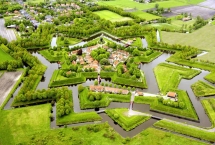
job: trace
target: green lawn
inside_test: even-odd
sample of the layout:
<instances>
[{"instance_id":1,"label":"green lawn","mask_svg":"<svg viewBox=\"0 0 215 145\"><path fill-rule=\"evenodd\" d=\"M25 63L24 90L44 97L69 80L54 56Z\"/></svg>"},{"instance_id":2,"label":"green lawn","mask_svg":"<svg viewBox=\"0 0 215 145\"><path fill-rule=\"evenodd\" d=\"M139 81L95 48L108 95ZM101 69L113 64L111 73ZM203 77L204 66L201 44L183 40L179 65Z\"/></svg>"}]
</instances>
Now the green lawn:
<instances>
[{"instance_id":1,"label":"green lawn","mask_svg":"<svg viewBox=\"0 0 215 145\"><path fill-rule=\"evenodd\" d=\"M168 130L173 131L178 133L187 135L193 137L208 141L215 142L215 134L214 132L210 132L205 129L198 127L177 122L165 119L164 119L160 121L159 121L154 124L154 126Z\"/></svg>"},{"instance_id":2,"label":"green lawn","mask_svg":"<svg viewBox=\"0 0 215 145\"><path fill-rule=\"evenodd\" d=\"M189 34L184 33L166 32L161 32L162 41L166 43L173 44L189 45L192 46L196 47L196 48L208 51L210 52L202 56L198 57L199 59L206 60L213 62L215 62L214 55L215 57L215 48L214 33L215 25L207 25Z\"/></svg>"},{"instance_id":3,"label":"green lawn","mask_svg":"<svg viewBox=\"0 0 215 145\"><path fill-rule=\"evenodd\" d=\"M193 19L189 21L187 21L177 20L173 18L171 22L171 25L175 26L179 28L183 27L182 26L182 25L186 25L187 27L188 29L188 27L193 25L195 21L195 19Z\"/></svg>"},{"instance_id":4,"label":"green lawn","mask_svg":"<svg viewBox=\"0 0 215 145\"><path fill-rule=\"evenodd\" d=\"M101 5L108 5L116 7L119 7L125 9L131 8L135 8L139 10L144 10L148 9L153 8L155 7L155 3L138 3L132 0L113 0L115 1L110 0L112 1L99 1L98 4ZM168 8L180 6L189 5L188 1L186 0L179 0L181 1L175 0L170 0L166 1L157 2L159 5L159 7ZM202 0L191 0L190 3L198 3L204 1Z\"/></svg>"},{"instance_id":5,"label":"green lawn","mask_svg":"<svg viewBox=\"0 0 215 145\"><path fill-rule=\"evenodd\" d=\"M211 73L205 76L204 78L208 81L212 83L215 83L215 72L211 72Z\"/></svg>"},{"instance_id":6,"label":"green lawn","mask_svg":"<svg viewBox=\"0 0 215 145\"><path fill-rule=\"evenodd\" d=\"M49 116L51 112L50 111L50 104L44 104L46 105L41 105L30 107L21 108L17 109L7 110L0 111L0 144L4 145L15 144L18 142L16 141L23 141L18 137L23 136L27 136L27 135L42 131L45 131L50 129L50 120Z\"/></svg>"},{"instance_id":7,"label":"green lawn","mask_svg":"<svg viewBox=\"0 0 215 145\"><path fill-rule=\"evenodd\" d=\"M162 63L160 64L154 68L154 72L157 80L160 91L165 94L165 93L169 91L169 89L177 89L179 83L182 78L189 79L193 78L195 76L200 73L200 71L187 68L178 66L165 63Z\"/></svg>"},{"instance_id":8,"label":"green lawn","mask_svg":"<svg viewBox=\"0 0 215 145\"><path fill-rule=\"evenodd\" d=\"M57 46L62 46L69 45L73 45L78 43L82 40L76 38L72 38L66 37L65 36L63 41L61 38L62 37L57 37ZM68 43L67 44L63 43L66 41L64 41L66 38L68 41Z\"/></svg>"},{"instance_id":9,"label":"green lawn","mask_svg":"<svg viewBox=\"0 0 215 145\"><path fill-rule=\"evenodd\" d=\"M14 58L12 57L7 53L0 48L0 62L3 62L9 60L14 60Z\"/></svg>"},{"instance_id":10,"label":"green lawn","mask_svg":"<svg viewBox=\"0 0 215 145\"><path fill-rule=\"evenodd\" d=\"M57 124L70 124L75 123L88 122L99 121L103 119L95 112L89 112L75 113L73 112L68 115L61 117L62 118L57 118Z\"/></svg>"},{"instance_id":11,"label":"green lawn","mask_svg":"<svg viewBox=\"0 0 215 145\"><path fill-rule=\"evenodd\" d=\"M201 100L201 102L205 110L205 111L209 118L212 124L212 127L215 127L215 98L209 98L211 99L207 99Z\"/></svg>"},{"instance_id":12,"label":"green lawn","mask_svg":"<svg viewBox=\"0 0 215 145\"><path fill-rule=\"evenodd\" d=\"M141 18L148 20L151 20L156 19L161 17L151 14L138 10L139 11L131 12L134 14L140 17Z\"/></svg>"},{"instance_id":13,"label":"green lawn","mask_svg":"<svg viewBox=\"0 0 215 145\"><path fill-rule=\"evenodd\" d=\"M148 116L142 115L138 115L128 116L129 109L121 108L119 109L108 109L104 111L108 114L109 118L110 117L121 126L124 130L129 131L134 128L135 128L139 125L150 119L150 115Z\"/></svg>"},{"instance_id":14,"label":"green lawn","mask_svg":"<svg viewBox=\"0 0 215 145\"><path fill-rule=\"evenodd\" d=\"M199 81L191 85L191 87L194 93L197 97L202 97L211 96L215 95L215 87L205 82L199 80Z\"/></svg>"},{"instance_id":15,"label":"green lawn","mask_svg":"<svg viewBox=\"0 0 215 145\"><path fill-rule=\"evenodd\" d=\"M93 12L98 15L102 18L108 20L110 20L112 22L123 21L132 20L132 18L126 17L121 16L113 12L106 10L101 10L103 11L99 11Z\"/></svg>"},{"instance_id":16,"label":"green lawn","mask_svg":"<svg viewBox=\"0 0 215 145\"><path fill-rule=\"evenodd\" d=\"M39 3L43 2L43 3L47 1L45 0L26 0L26 2L33 3Z\"/></svg>"}]
</instances>

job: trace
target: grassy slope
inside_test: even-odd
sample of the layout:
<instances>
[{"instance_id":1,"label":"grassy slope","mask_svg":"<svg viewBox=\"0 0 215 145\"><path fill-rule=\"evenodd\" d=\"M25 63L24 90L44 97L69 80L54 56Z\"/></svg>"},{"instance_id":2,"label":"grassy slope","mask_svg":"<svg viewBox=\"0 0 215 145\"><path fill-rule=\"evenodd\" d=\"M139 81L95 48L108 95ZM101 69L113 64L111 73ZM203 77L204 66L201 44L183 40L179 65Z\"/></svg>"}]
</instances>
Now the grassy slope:
<instances>
[{"instance_id":1,"label":"grassy slope","mask_svg":"<svg viewBox=\"0 0 215 145\"><path fill-rule=\"evenodd\" d=\"M214 36L214 32L215 26L211 25L207 25L202 28L193 32L194 33L187 34L183 33L165 32L162 31L161 33L162 37L162 41L166 43L172 44L176 44L187 45L193 46L197 48L209 51L209 53L199 57L199 59L208 60L212 62L215 62L214 56L215 54L215 48L214 50L215 45Z\"/></svg>"},{"instance_id":2,"label":"grassy slope","mask_svg":"<svg viewBox=\"0 0 215 145\"><path fill-rule=\"evenodd\" d=\"M210 120L212 124L212 127L215 127L215 99L214 98L210 98L210 99L201 100L201 102L204 108L206 113L209 117Z\"/></svg>"},{"instance_id":3,"label":"grassy slope","mask_svg":"<svg viewBox=\"0 0 215 145\"><path fill-rule=\"evenodd\" d=\"M21 141L19 137L20 136L24 135L25 136L36 132L41 131L49 130L50 126L50 121L49 117L50 111L50 104L46 104L44 105L40 105L31 107L27 107L18 109L10 110L4 110L0 112L0 144L4 145L11 144L16 144L16 141Z\"/></svg>"},{"instance_id":4,"label":"grassy slope","mask_svg":"<svg viewBox=\"0 0 215 145\"><path fill-rule=\"evenodd\" d=\"M154 72L157 80L160 91L165 94L170 89L175 89L177 88L179 83L182 78L190 79L200 73L200 71L195 70L182 67L165 63L162 63L160 64L154 68Z\"/></svg>"},{"instance_id":5,"label":"grassy slope","mask_svg":"<svg viewBox=\"0 0 215 145\"><path fill-rule=\"evenodd\" d=\"M209 141L214 142L215 142L215 133L213 132L209 132L205 129L204 129L190 125L185 124L172 121L166 119L162 119L164 120L159 121L154 124L154 126L176 132L190 136L198 138Z\"/></svg>"},{"instance_id":6,"label":"grassy slope","mask_svg":"<svg viewBox=\"0 0 215 145\"><path fill-rule=\"evenodd\" d=\"M69 45L73 45L80 42L82 40L80 40L76 38L72 38L64 37L65 40L66 38L69 42ZM57 46L65 46L64 41L63 39L63 41L59 38L61 37L57 37Z\"/></svg>"},{"instance_id":7,"label":"grassy slope","mask_svg":"<svg viewBox=\"0 0 215 145\"><path fill-rule=\"evenodd\" d=\"M213 72L209 74L204 77L206 80L212 83L215 83L215 72Z\"/></svg>"},{"instance_id":8,"label":"grassy slope","mask_svg":"<svg viewBox=\"0 0 215 145\"><path fill-rule=\"evenodd\" d=\"M60 118L57 118L57 124L70 124L75 123L86 122L99 121L103 119L95 112L83 112L81 113L71 113L68 115L64 116Z\"/></svg>"},{"instance_id":9,"label":"grassy slope","mask_svg":"<svg viewBox=\"0 0 215 145\"><path fill-rule=\"evenodd\" d=\"M127 17L123 17L113 12L106 10L101 10L103 11L99 11L93 12L96 14L100 16L101 18L112 21L112 22L121 21L132 20L132 18Z\"/></svg>"},{"instance_id":10,"label":"grassy slope","mask_svg":"<svg viewBox=\"0 0 215 145\"><path fill-rule=\"evenodd\" d=\"M129 145L186 145L184 144L194 145L207 144L205 143L181 136L167 132L153 128L148 128L137 135L133 138L131 140L129 143Z\"/></svg>"},{"instance_id":11,"label":"grassy slope","mask_svg":"<svg viewBox=\"0 0 215 145\"><path fill-rule=\"evenodd\" d=\"M128 113L129 110L124 108L119 108L121 109L109 109L104 111L109 115L107 116L109 116L121 126L124 130L129 131L134 128L135 128L139 125L150 119L150 116L137 115L133 116L127 116L126 113ZM118 115L119 119L118 117L116 120L115 115Z\"/></svg>"},{"instance_id":12,"label":"grassy slope","mask_svg":"<svg viewBox=\"0 0 215 145\"><path fill-rule=\"evenodd\" d=\"M205 82L199 80L199 81L193 84L192 85L191 87L194 93L197 97L203 97L215 95L215 87Z\"/></svg>"},{"instance_id":13,"label":"grassy slope","mask_svg":"<svg viewBox=\"0 0 215 145\"><path fill-rule=\"evenodd\" d=\"M0 50L0 62L2 62L8 60L14 60L14 58L9 55L9 54L5 52L1 49Z\"/></svg>"}]
</instances>

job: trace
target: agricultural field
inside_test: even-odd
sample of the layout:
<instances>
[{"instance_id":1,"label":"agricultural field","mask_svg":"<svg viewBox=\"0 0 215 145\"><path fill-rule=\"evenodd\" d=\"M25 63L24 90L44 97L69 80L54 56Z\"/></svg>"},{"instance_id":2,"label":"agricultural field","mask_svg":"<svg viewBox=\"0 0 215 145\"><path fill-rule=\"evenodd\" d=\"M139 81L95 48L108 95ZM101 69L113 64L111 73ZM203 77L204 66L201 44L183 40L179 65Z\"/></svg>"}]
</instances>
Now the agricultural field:
<instances>
[{"instance_id":1,"label":"agricultural field","mask_svg":"<svg viewBox=\"0 0 215 145\"><path fill-rule=\"evenodd\" d=\"M108 5L118 7L125 9L131 8L134 9L143 10L150 9L155 7L155 3L146 3L148 4L142 3L138 3L134 1L126 0L115 0L113 1L99 1L98 4L101 5ZM180 6L190 5L189 4L186 0L181 1L173 0L168 0L170 1L166 1L156 2L158 3L160 7L166 8L170 8ZM198 3L204 1L202 0L192 0L191 3Z\"/></svg>"},{"instance_id":2,"label":"agricultural field","mask_svg":"<svg viewBox=\"0 0 215 145\"><path fill-rule=\"evenodd\" d=\"M151 14L138 10L138 11L131 12L134 14L140 17L141 18L146 19L147 21L150 20L156 19L161 17Z\"/></svg>"},{"instance_id":3,"label":"agricultural field","mask_svg":"<svg viewBox=\"0 0 215 145\"><path fill-rule=\"evenodd\" d=\"M117 22L131 20L133 19L128 17L123 17L113 12L106 10L102 10L104 11L99 11L93 12L98 15L103 19L110 20L112 22Z\"/></svg>"},{"instance_id":4,"label":"agricultural field","mask_svg":"<svg viewBox=\"0 0 215 145\"><path fill-rule=\"evenodd\" d=\"M215 45L215 41L213 41L214 36L214 32L213 31L215 28L215 26L213 25L207 25L189 34L184 33L166 32L162 31L161 34L162 42L168 43L170 44L174 44L189 45L198 48L198 49L208 51L208 53L204 55L198 57L198 59L204 60L206 61L215 62L214 56L215 54L215 48L214 50Z\"/></svg>"}]
</instances>

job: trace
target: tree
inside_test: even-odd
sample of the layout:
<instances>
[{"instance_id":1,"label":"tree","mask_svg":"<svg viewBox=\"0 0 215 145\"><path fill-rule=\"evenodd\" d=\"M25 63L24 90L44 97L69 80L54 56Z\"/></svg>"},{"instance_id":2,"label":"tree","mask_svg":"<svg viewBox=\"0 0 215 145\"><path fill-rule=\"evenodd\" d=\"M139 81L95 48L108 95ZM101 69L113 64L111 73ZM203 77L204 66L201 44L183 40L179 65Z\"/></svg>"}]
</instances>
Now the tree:
<instances>
[{"instance_id":1,"label":"tree","mask_svg":"<svg viewBox=\"0 0 215 145\"><path fill-rule=\"evenodd\" d=\"M155 5L156 10L157 9L159 8L159 4L157 2Z\"/></svg>"},{"instance_id":2,"label":"tree","mask_svg":"<svg viewBox=\"0 0 215 145\"><path fill-rule=\"evenodd\" d=\"M22 22L19 26L19 29L21 32L25 30L25 26Z\"/></svg>"},{"instance_id":3,"label":"tree","mask_svg":"<svg viewBox=\"0 0 215 145\"><path fill-rule=\"evenodd\" d=\"M7 71L12 71L13 69L11 65L9 64L7 67Z\"/></svg>"}]
</instances>

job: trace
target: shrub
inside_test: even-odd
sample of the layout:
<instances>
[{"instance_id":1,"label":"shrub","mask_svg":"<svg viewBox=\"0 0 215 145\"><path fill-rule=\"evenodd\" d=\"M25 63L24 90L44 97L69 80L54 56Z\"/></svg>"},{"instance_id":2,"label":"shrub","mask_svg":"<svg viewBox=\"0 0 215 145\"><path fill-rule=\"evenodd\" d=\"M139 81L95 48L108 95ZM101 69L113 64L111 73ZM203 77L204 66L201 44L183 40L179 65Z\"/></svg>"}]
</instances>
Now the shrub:
<instances>
[{"instance_id":1,"label":"shrub","mask_svg":"<svg viewBox=\"0 0 215 145\"><path fill-rule=\"evenodd\" d=\"M102 82L101 85L104 86L104 82Z\"/></svg>"},{"instance_id":2,"label":"shrub","mask_svg":"<svg viewBox=\"0 0 215 145\"><path fill-rule=\"evenodd\" d=\"M84 89L83 85L79 85L78 87L78 91L79 93L83 91Z\"/></svg>"},{"instance_id":3,"label":"shrub","mask_svg":"<svg viewBox=\"0 0 215 145\"><path fill-rule=\"evenodd\" d=\"M118 114L114 114L114 118L117 119L119 118L119 115Z\"/></svg>"},{"instance_id":4,"label":"shrub","mask_svg":"<svg viewBox=\"0 0 215 145\"><path fill-rule=\"evenodd\" d=\"M96 79L94 82L94 85L98 85L98 81Z\"/></svg>"}]
</instances>

